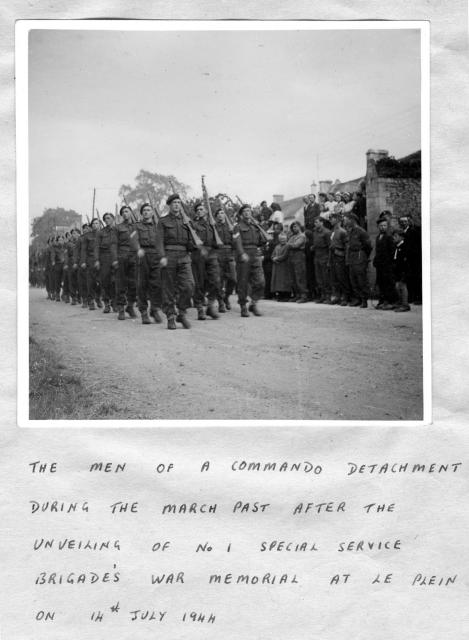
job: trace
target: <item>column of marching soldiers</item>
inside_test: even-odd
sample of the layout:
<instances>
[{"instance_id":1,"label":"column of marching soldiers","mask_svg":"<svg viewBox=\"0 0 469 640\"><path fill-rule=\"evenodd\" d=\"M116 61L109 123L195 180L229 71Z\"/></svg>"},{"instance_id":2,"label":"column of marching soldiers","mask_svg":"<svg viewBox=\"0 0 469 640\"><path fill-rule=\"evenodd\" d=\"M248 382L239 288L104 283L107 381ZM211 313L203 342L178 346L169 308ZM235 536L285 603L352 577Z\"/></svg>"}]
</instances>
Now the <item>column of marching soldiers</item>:
<instances>
[{"instance_id":1,"label":"column of marching soldiers","mask_svg":"<svg viewBox=\"0 0 469 640\"><path fill-rule=\"evenodd\" d=\"M116 216L111 213L92 219L80 229L75 228L61 236L50 236L44 257L45 283L48 300L69 303L91 311L101 307L104 313L116 312L118 321L137 317L136 306L140 314L142 324L163 323L162 312L166 317L168 329L175 330L178 322L185 330L191 327L186 311L192 305L196 307L198 320L213 319L231 309L230 297L236 290L241 317L260 316L258 301L263 295L265 283L260 249L270 238L255 220L249 205L241 203L234 220L222 204L212 214L210 202L204 186L204 201L197 201L192 211L176 192L165 200L170 210L164 217L150 201L141 205L138 216L126 203Z\"/></svg>"}]
</instances>

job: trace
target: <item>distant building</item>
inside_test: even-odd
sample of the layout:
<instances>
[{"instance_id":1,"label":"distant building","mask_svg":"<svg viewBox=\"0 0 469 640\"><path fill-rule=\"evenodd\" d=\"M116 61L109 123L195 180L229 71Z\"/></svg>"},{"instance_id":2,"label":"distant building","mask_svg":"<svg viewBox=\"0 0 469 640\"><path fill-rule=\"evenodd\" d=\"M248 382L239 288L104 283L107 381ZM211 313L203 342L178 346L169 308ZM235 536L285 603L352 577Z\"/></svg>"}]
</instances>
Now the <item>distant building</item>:
<instances>
[{"instance_id":1,"label":"distant building","mask_svg":"<svg viewBox=\"0 0 469 640\"><path fill-rule=\"evenodd\" d=\"M377 220L383 209L391 212L391 223L397 224L397 218L404 214L410 214L417 224L421 225L421 152L417 151L400 159L391 158L387 150L370 150L366 151L366 175L346 182L324 180L319 182L319 191L325 193L341 191L346 191L350 192L359 191L366 195L367 205L367 222L370 235L374 238L377 233ZM284 201L282 196L277 195L273 198L280 202L284 215L285 223L290 223L295 219L303 224L303 195Z\"/></svg>"}]
</instances>

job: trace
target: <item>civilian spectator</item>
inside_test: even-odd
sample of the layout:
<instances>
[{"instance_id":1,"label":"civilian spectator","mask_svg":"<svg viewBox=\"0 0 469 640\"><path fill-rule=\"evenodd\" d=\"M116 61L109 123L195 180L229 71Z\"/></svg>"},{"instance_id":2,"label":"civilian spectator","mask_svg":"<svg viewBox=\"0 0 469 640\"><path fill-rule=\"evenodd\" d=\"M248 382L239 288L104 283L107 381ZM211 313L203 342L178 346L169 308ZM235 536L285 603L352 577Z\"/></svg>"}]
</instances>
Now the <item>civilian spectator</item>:
<instances>
[{"instance_id":1,"label":"civilian spectator","mask_svg":"<svg viewBox=\"0 0 469 640\"><path fill-rule=\"evenodd\" d=\"M290 269L288 261L288 256L289 248L287 244L287 235L281 231L278 237L278 242L274 248L272 255L272 274L270 286L272 292L276 300L281 301L285 301L289 299L291 294L292 284Z\"/></svg>"},{"instance_id":2,"label":"civilian spectator","mask_svg":"<svg viewBox=\"0 0 469 640\"><path fill-rule=\"evenodd\" d=\"M395 308L395 302L397 298L393 273L395 247L393 239L389 232L389 224L385 214L387 212L383 212L378 220L378 233L375 243L375 256L373 260L373 265L376 270L376 280L379 290L379 298L376 308L382 310L391 310Z\"/></svg>"},{"instance_id":3,"label":"civilian spectator","mask_svg":"<svg viewBox=\"0 0 469 640\"><path fill-rule=\"evenodd\" d=\"M408 291L407 287L408 271L408 264L407 253L405 245L405 235L402 229L395 229L393 235L395 246L393 261L393 266L396 290L399 298L399 303L393 311L402 312L410 311L411 307L408 303Z\"/></svg>"}]
</instances>

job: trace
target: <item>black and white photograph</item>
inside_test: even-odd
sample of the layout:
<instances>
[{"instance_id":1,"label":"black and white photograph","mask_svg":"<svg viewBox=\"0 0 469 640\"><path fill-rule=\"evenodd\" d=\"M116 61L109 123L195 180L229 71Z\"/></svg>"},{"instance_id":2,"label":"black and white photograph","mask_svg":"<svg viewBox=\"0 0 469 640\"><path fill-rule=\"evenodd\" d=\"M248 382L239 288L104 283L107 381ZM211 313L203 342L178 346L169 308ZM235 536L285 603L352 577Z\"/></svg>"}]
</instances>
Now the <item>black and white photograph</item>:
<instances>
[{"instance_id":1,"label":"black and white photograph","mask_svg":"<svg viewBox=\"0 0 469 640\"><path fill-rule=\"evenodd\" d=\"M31 21L17 25L19 380L19 423L23 426L124 423L155 426L232 425L384 424L415 425L430 421L430 318L428 28L424 22L117 21Z\"/></svg>"}]
</instances>

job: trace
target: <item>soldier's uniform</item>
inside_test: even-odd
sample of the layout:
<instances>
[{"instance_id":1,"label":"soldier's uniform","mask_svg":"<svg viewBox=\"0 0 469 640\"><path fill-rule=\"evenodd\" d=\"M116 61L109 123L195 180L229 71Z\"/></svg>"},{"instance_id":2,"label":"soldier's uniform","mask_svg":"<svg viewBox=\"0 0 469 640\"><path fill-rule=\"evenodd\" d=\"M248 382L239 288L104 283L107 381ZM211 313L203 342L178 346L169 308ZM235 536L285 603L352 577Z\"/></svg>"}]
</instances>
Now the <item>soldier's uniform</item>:
<instances>
[{"instance_id":1,"label":"soldier's uniform","mask_svg":"<svg viewBox=\"0 0 469 640\"><path fill-rule=\"evenodd\" d=\"M241 307L242 315L246 316L246 306L248 298L248 290L250 290L250 295L253 305L252 310L256 309L255 304L262 296L264 291L265 283L261 257L258 250L264 243L263 238L258 228L254 225L241 219L234 228L233 239L236 250L237 288L238 298L238 302ZM242 253L246 253L249 259L245 262L241 260Z\"/></svg>"},{"instance_id":2,"label":"soldier's uniform","mask_svg":"<svg viewBox=\"0 0 469 640\"><path fill-rule=\"evenodd\" d=\"M214 302L221 297L221 292L220 269L217 254L217 245L214 231L208 220L201 217L194 220L193 225L197 234L203 243L203 247L204 251L196 250L192 252L192 271L194 279L194 303L198 311L198 315L199 319L204 319L205 315L203 308L205 295L207 293L209 309L208 314L214 317L218 317L213 308Z\"/></svg>"},{"instance_id":3,"label":"soldier's uniform","mask_svg":"<svg viewBox=\"0 0 469 640\"><path fill-rule=\"evenodd\" d=\"M368 268L368 261L372 248L370 239L368 233L362 228L356 225L349 229L347 235L346 258L346 265L348 266L351 286L355 299L351 304L356 307L361 303L361 307L366 307L369 295Z\"/></svg>"},{"instance_id":4,"label":"soldier's uniform","mask_svg":"<svg viewBox=\"0 0 469 640\"><path fill-rule=\"evenodd\" d=\"M78 300L81 300L83 309L87 307L87 294L86 275L86 271L80 268L81 260L81 248L83 240L85 233L78 237L73 248L73 266L77 265L77 268L75 269L77 282Z\"/></svg>"},{"instance_id":5,"label":"soldier's uniform","mask_svg":"<svg viewBox=\"0 0 469 640\"><path fill-rule=\"evenodd\" d=\"M139 247L145 251L145 255L137 260L137 289L138 307L142 317L142 322L147 323L148 319L148 301L150 301L150 312L158 323L162 320L158 317L158 311L162 306L161 270L159 262L162 256L161 249L161 242L158 241L158 236L160 232L152 220L147 221L141 220L134 225L131 233L133 249L138 250Z\"/></svg>"},{"instance_id":6,"label":"soldier's uniform","mask_svg":"<svg viewBox=\"0 0 469 640\"><path fill-rule=\"evenodd\" d=\"M105 226L96 232L96 240L94 244L94 262L99 261L99 280L101 287L102 295L104 303L104 313L109 313L111 304L115 305L115 291L113 285L113 278L111 252L111 246L115 233L114 226Z\"/></svg>"},{"instance_id":7,"label":"soldier's uniform","mask_svg":"<svg viewBox=\"0 0 469 640\"><path fill-rule=\"evenodd\" d=\"M54 275L54 282L53 297L55 294L55 300L60 303L60 294L62 286L63 272L64 265L65 259L65 249L63 244L56 242L53 247L52 260L52 264Z\"/></svg>"},{"instance_id":8,"label":"soldier's uniform","mask_svg":"<svg viewBox=\"0 0 469 640\"><path fill-rule=\"evenodd\" d=\"M66 268L66 276L68 288L68 294L71 298L71 304L76 306L79 295L78 291L77 268L73 269L75 262L74 258L75 256L75 246L78 240L72 235L66 245L66 256L65 260Z\"/></svg>"},{"instance_id":9,"label":"soldier's uniform","mask_svg":"<svg viewBox=\"0 0 469 640\"><path fill-rule=\"evenodd\" d=\"M216 222L216 228L219 236L223 243L223 246L217 248L217 254L220 271L221 291L218 298L220 312L225 307L230 310L229 296L234 292L236 285L236 269L233 246L233 235L225 221L224 223Z\"/></svg>"},{"instance_id":10,"label":"soldier's uniform","mask_svg":"<svg viewBox=\"0 0 469 640\"><path fill-rule=\"evenodd\" d=\"M98 274L94 264L95 262L95 246L97 234L97 230L90 229L90 231L82 236L81 249L81 257L80 264L86 264L86 297L89 310L95 310L95 301L99 304L99 289Z\"/></svg>"},{"instance_id":11,"label":"soldier's uniform","mask_svg":"<svg viewBox=\"0 0 469 640\"><path fill-rule=\"evenodd\" d=\"M45 276L46 280L46 287L48 295L48 299L55 300L54 289L54 270L52 266L52 260L54 251L51 238L48 241L48 245L45 251L45 264L46 272Z\"/></svg>"},{"instance_id":12,"label":"soldier's uniform","mask_svg":"<svg viewBox=\"0 0 469 640\"><path fill-rule=\"evenodd\" d=\"M118 265L116 275L116 301L120 319L122 319L122 313L125 307L131 317L135 317L134 306L136 299L136 264L137 260L135 248L131 247L131 234L135 225L124 221L115 227L115 233L113 236L111 246L111 258L112 262L118 261Z\"/></svg>"},{"instance_id":13,"label":"soldier's uniform","mask_svg":"<svg viewBox=\"0 0 469 640\"><path fill-rule=\"evenodd\" d=\"M163 310L168 319L173 319L179 314L183 316L190 305L190 301L193 294L194 282L191 266L190 252L195 247L187 226L183 222L182 216L174 214L170 211L168 215L161 218L158 223L158 239L161 244L160 249L162 257L167 257L168 264L163 270ZM170 204L171 198L166 202Z\"/></svg>"}]
</instances>

